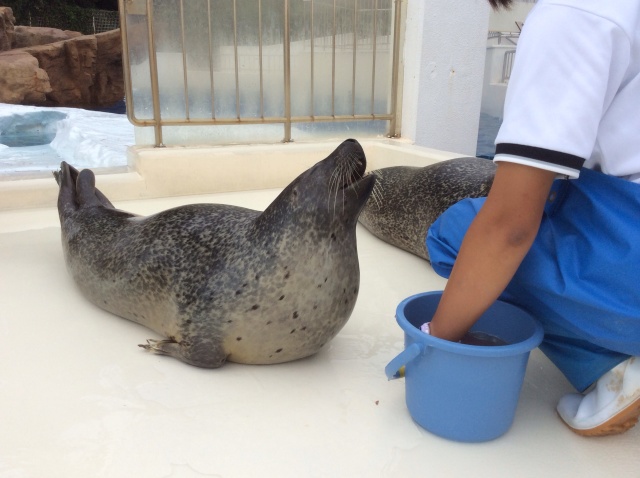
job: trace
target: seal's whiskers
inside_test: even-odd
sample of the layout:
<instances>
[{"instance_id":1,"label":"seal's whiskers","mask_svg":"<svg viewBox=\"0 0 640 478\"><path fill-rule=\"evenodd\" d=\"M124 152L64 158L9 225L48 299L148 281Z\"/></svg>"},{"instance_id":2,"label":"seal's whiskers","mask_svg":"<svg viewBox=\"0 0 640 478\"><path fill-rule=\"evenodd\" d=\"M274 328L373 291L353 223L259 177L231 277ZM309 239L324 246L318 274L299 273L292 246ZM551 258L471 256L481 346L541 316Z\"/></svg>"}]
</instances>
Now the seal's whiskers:
<instances>
[{"instance_id":1,"label":"seal's whiskers","mask_svg":"<svg viewBox=\"0 0 640 478\"><path fill-rule=\"evenodd\" d=\"M378 170L368 173L363 174L358 171L358 167L360 163L356 155L350 153L347 158L348 165L352 170L351 174L355 173L357 177L356 180L362 179L364 177L369 174L374 174L377 178L381 178L381 172ZM383 192L382 185L380 181L376 180L372 191L371 196L376 204L376 206L381 207L382 202L383 198Z\"/></svg>"},{"instance_id":2,"label":"seal's whiskers","mask_svg":"<svg viewBox=\"0 0 640 478\"><path fill-rule=\"evenodd\" d=\"M342 194L341 202L342 204L342 212L344 214L348 200L347 190L355 193L357 198L363 193L354 185L368 174L364 173L365 166L363 160L356 152L349 151L343 152L335 160L334 166L328 179L328 202L327 206L328 210L333 212L335 218L337 211L338 198L340 191ZM382 199L380 194L376 201L378 202ZM333 200L333 205L330 204Z\"/></svg>"},{"instance_id":3,"label":"seal's whiskers","mask_svg":"<svg viewBox=\"0 0 640 478\"><path fill-rule=\"evenodd\" d=\"M330 210L331 208L331 199L333 195L333 214L335 217L335 205L337 201L337 196L340 185L341 184L340 179L341 172L340 169L341 163L339 163L337 167L333 170L329 181L329 185L327 202L327 209Z\"/></svg>"}]
</instances>

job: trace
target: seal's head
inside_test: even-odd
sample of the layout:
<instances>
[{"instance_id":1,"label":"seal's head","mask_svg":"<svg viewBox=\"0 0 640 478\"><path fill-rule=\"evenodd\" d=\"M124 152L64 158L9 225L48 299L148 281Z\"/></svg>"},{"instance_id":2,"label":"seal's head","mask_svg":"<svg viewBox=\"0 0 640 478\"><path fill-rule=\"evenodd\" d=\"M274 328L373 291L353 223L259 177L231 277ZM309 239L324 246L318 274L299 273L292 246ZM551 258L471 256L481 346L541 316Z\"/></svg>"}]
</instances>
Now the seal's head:
<instances>
[{"instance_id":1,"label":"seal's head","mask_svg":"<svg viewBox=\"0 0 640 478\"><path fill-rule=\"evenodd\" d=\"M343 142L327 157L300 175L284 189L277 199L266 209L262 216L272 222L274 216L281 216L303 218L302 223L314 223L314 229L335 229L354 230L357 222L357 218L372 192L375 181L375 175L365 175L366 159L361 145L355 139L348 139Z\"/></svg>"},{"instance_id":2,"label":"seal's head","mask_svg":"<svg viewBox=\"0 0 640 478\"><path fill-rule=\"evenodd\" d=\"M359 221L371 232L382 240L425 259L429 260L429 254L426 245L427 232L436 219L450 207L462 199L483 197L487 195L492 185L496 167L492 161L486 159L473 157L461 157L437 162L424 167L398 166L383 168L372 172L376 177L376 187L380 191L375 196L376 201L369 201L359 216Z\"/></svg>"}]
</instances>

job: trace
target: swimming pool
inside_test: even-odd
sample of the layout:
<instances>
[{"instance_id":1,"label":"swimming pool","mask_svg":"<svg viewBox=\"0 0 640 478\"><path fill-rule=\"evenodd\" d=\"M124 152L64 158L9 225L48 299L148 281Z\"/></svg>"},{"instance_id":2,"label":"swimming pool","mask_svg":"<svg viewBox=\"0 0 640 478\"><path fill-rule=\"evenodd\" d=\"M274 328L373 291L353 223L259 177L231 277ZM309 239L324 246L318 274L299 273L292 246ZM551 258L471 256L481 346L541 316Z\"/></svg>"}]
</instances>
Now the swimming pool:
<instances>
[{"instance_id":1,"label":"swimming pool","mask_svg":"<svg viewBox=\"0 0 640 478\"><path fill-rule=\"evenodd\" d=\"M127 166L127 148L135 143L133 127L124 115L120 114L71 108L49 108L0 104L0 174L3 179L16 179L48 176L64 160L79 167L106 168L122 168Z\"/></svg>"}]
</instances>

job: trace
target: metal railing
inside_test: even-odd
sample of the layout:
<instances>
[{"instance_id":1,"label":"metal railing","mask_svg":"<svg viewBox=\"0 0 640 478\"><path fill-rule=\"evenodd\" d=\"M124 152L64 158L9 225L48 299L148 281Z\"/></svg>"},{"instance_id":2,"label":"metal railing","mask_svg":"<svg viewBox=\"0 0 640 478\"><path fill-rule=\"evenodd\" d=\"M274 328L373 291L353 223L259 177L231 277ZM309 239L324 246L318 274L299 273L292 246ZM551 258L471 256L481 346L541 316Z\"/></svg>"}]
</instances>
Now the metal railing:
<instances>
[{"instance_id":1,"label":"metal railing","mask_svg":"<svg viewBox=\"0 0 640 478\"><path fill-rule=\"evenodd\" d=\"M519 32L509 32L493 31L489 31L488 36L488 40L495 40L496 42L495 44L501 45L503 42L512 45L516 45L519 38L520 34Z\"/></svg>"},{"instance_id":2,"label":"metal railing","mask_svg":"<svg viewBox=\"0 0 640 478\"><path fill-rule=\"evenodd\" d=\"M502 83L508 82L510 78L516 51L514 48L513 50L509 50L504 53L503 61L502 76Z\"/></svg>"},{"instance_id":3,"label":"metal railing","mask_svg":"<svg viewBox=\"0 0 640 478\"><path fill-rule=\"evenodd\" d=\"M292 140L291 128L294 123L371 121L387 121L386 135L392 137L400 135L397 117L399 101L399 82L402 0L386 0L389 6L385 11L378 4L384 0L351 0L353 7L346 10L344 0L302 0L280 0L283 17L275 29L282 29L280 41L267 40L269 28L274 29L273 22L264 25L263 0L253 0L252 4L257 11L257 31L250 32L258 52L250 58L244 55L242 68L257 70L259 77L258 114L243 114L241 106L241 97L246 96L241 80L240 51L246 38L238 33L238 0L232 0L232 40L222 48L213 48L218 32L212 22L212 10L221 7L217 0L198 0L206 4L205 34L199 41L207 64L197 71L200 81L204 75L208 77L207 98L210 113L206 118L191 112L194 102L190 84L194 71L189 69L193 52L188 51L186 36L194 33L185 27L185 3L191 0L177 0L177 30L173 33L181 47L173 52L175 69L182 71L181 115L167 113L166 101L163 94L157 58L164 53L158 51L159 44L154 4L161 0L119 0L120 20L123 44L123 59L127 113L134 126L153 127L156 146L163 146L163 126L196 125L284 124L284 143ZM148 66L151 112L139 115L136 110L132 77L131 51L137 41L148 50ZM292 45L295 41L297 56L303 50L310 71L306 94L311 98L307 114L292 114ZM316 111L314 100L317 88L314 79L319 70L315 49L323 48L331 65L330 110ZM281 70L282 96L281 114L269 114L265 112L265 104L273 92L265 86L265 74L267 63L272 70L276 63ZM345 48L350 51L353 72L348 91L338 85L337 54L343 60ZM360 72L364 67L359 62L364 54L370 55L367 61L369 79L366 87L370 89L369 107L364 112L361 99L356 94L365 87L356 80L356 71ZM387 50L391 59L385 82L389 86L382 101L376 91L382 69L377 63L378 53L383 49ZM291 28L291 2L299 2L296 7L307 3L309 14L302 32ZM225 79L227 91L235 90L235 99L217 94L215 78L224 63L231 66ZM329 31L319 31L314 15L319 11L314 5L322 6L329 20ZM228 103L235 101L234 115L217 114L216 105L224 100ZM145 25L146 32L132 41L132 21L134 14L138 20L136 26ZM365 13L371 17L372 30L364 34L358 21ZM338 22L351 17L349 31L338 32ZM275 57L265 54L266 48L271 52L282 42L282 53ZM337 107L343 112L347 96L351 104L349 114L339 114ZM234 53L231 61L222 54L222 50ZM363 4L374 6L364 13ZM383 15L388 24L381 25ZM340 85L345 85L340 75ZM385 112L380 112L382 102Z\"/></svg>"}]
</instances>

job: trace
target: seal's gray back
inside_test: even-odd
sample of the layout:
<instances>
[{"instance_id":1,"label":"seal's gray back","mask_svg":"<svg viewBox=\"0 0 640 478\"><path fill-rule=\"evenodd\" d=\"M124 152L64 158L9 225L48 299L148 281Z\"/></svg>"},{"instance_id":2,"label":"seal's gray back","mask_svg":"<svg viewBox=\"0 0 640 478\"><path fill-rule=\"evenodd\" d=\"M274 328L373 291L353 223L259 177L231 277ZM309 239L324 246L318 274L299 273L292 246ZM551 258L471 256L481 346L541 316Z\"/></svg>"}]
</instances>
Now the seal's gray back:
<instances>
[{"instance_id":1,"label":"seal's gray back","mask_svg":"<svg viewBox=\"0 0 640 478\"><path fill-rule=\"evenodd\" d=\"M374 171L380 193L377 200L369 200L359 218L360 223L376 236L388 243L428 260L429 257L425 242L427 232L432 223L448 208L464 198L483 197L487 195L492 184L495 172L495 164L490 160L472 157L463 157L444 161L424 167L415 167L403 166L384 168Z\"/></svg>"},{"instance_id":2,"label":"seal's gray back","mask_svg":"<svg viewBox=\"0 0 640 478\"><path fill-rule=\"evenodd\" d=\"M242 230L247 229L259 212L225 205L189 205L144 218L138 218L119 211L102 207L80 209L73 219L63 224L63 244L69 270L85 296L104 309L135 321L161 333L176 334L177 330L171 330L162 322L169 322L174 317L189 314L198 316L204 312L198 308L213 307L220 298L204 294L201 290L217 290L222 288L211 286L212 282L234 280L225 276L225 271L238 271L227 264L240 262L244 250ZM229 242L230 231L235 231L235 241Z\"/></svg>"}]
</instances>

